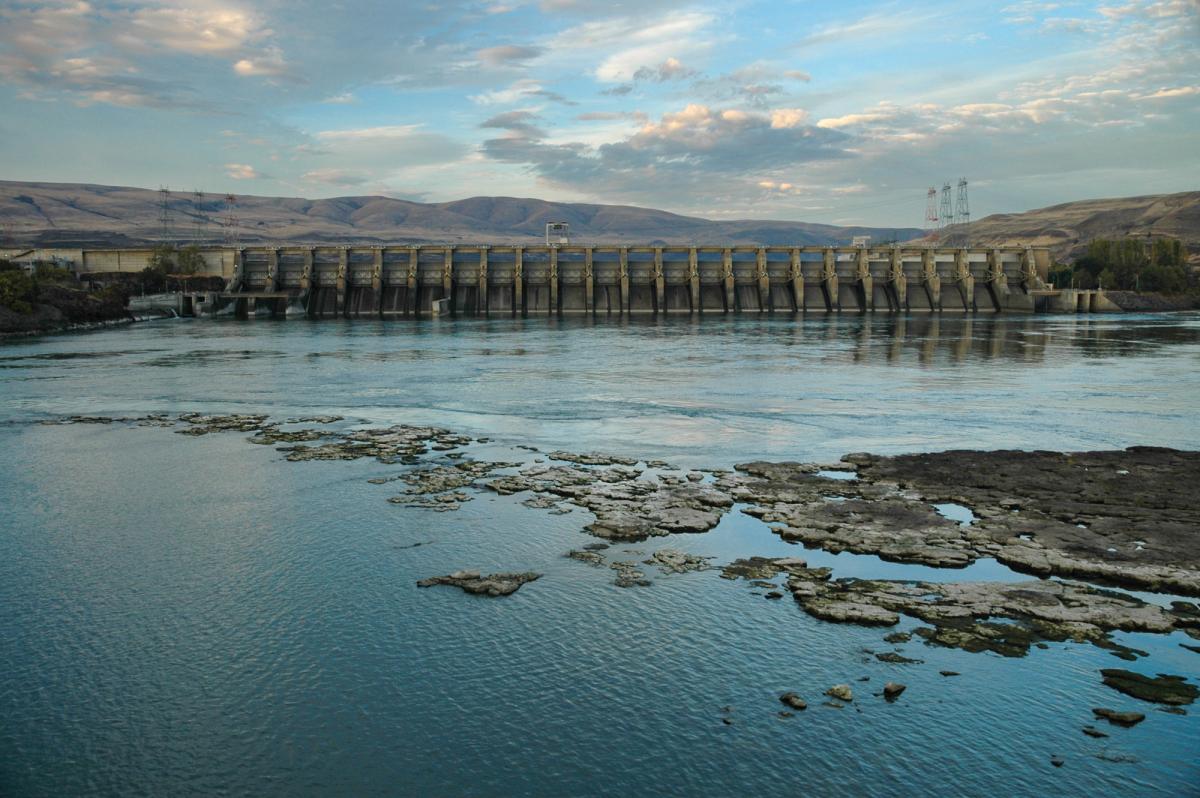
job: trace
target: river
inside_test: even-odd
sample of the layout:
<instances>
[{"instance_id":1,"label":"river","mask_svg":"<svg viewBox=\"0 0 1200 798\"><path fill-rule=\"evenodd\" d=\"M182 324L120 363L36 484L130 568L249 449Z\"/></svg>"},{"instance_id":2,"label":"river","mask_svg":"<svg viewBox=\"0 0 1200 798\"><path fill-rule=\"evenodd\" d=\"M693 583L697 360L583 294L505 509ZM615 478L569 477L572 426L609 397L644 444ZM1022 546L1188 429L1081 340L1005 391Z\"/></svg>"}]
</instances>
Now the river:
<instances>
[{"instance_id":1,"label":"river","mask_svg":"<svg viewBox=\"0 0 1200 798\"><path fill-rule=\"evenodd\" d=\"M555 516L486 491L445 513L388 504L389 489L366 481L398 472L374 460L294 463L234 432L191 438L154 425L56 423L72 415L128 417L189 412L344 416L339 426L429 424L489 441L467 447L472 458L530 462L541 451L604 452L707 470L755 459L831 462L848 452L896 453L957 448L1075 450L1147 445L1200 449L1200 315L893 318L889 316L371 321L161 321L90 333L10 340L0 348L0 742L0 795L216 794L689 795L1187 795L1200 785L1200 717L1159 712L1101 685L1100 667L1200 677L1200 658L1186 635L1115 634L1116 641L1150 653L1131 665L1087 644L1055 643L1017 659L909 643L903 652L922 664L889 665L864 652L886 650L880 629L822 622L713 571L653 576L650 587L616 588L612 574L563 557L587 542L585 510ZM729 562L736 557L797 554L757 520L734 511L714 531L613 547L633 557L667 546ZM956 579L1026 579L992 563L957 572L888 564L872 557L805 553L842 576ZM513 596L489 600L446 587L418 590L416 580L466 567L544 573ZM1099 740L1080 733L1098 706L1140 708L1148 720ZM820 691L842 681L854 685L857 699L839 710L820 704ZM809 696L808 711L781 719L778 695L791 689ZM895 704L870 695L889 679L909 685Z\"/></svg>"}]
</instances>

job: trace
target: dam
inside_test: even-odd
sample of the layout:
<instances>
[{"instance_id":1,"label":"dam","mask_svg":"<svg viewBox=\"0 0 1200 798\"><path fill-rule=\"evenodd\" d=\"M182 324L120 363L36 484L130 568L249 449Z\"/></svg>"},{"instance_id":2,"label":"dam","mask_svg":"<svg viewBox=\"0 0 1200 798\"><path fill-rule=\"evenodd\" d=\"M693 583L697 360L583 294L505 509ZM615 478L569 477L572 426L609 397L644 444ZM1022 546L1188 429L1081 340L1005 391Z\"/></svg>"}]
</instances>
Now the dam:
<instances>
[{"instance_id":1,"label":"dam","mask_svg":"<svg viewBox=\"0 0 1200 798\"><path fill-rule=\"evenodd\" d=\"M1051 257L1048 250L1034 247L942 248L897 245L837 247L626 245L408 244L388 246L264 246L202 249L209 273L225 278L225 290L189 295L181 312L198 315L345 317L416 317L430 315L644 314L891 312L1015 312L1096 310L1092 302L1046 286ZM77 270L81 276L143 269L150 250L84 250Z\"/></svg>"}]
</instances>

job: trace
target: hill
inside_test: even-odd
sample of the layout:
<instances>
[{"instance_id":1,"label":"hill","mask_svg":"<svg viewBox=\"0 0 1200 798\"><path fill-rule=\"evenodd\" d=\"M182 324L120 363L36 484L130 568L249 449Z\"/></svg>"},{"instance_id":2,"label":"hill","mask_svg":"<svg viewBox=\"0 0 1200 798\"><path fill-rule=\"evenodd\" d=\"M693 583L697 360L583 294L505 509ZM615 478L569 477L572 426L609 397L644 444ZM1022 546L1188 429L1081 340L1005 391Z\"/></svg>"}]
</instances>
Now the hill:
<instances>
[{"instance_id":1,"label":"hill","mask_svg":"<svg viewBox=\"0 0 1200 798\"><path fill-rule=\"evenodd\" d=\"M868 235L876 242L909 240L922 233L916 228L845 227L797 222L756 220L716 221L631 206L551 202L542 200L505 197L478 197L441 203L420 203L379 196L342 197L316 200L282 197L239 196L237 200L238 240L243 243L278 242L282 243L511 242L532 243L543 239L547 222L569 222L572 240L623 243L718 243L823 245L849 243L853 236ZM146 189L95 185L0 181L0 216L5 246L126 246L162 240L160 192ZM198 204L189 193L177 193L168 200L173 241L222 241L226 206L222 195L208 195Z\"/></svg>"},{"instance_id":2,"label":"hill","mask_svg":"<svg viewBox=\"0 0 1200 798\"><path fill-rule=\"evenodd\" d=\"M1192 254L1200 253L1200 191L1173 194L1077 201L1021 213L992 215L971 223L968 231L961 225L952 225L941 231L940 240L959 245L968 237L973 246L1031 245L1049 248L1059 261L1070 261L1081 254L1089 241L1099 238L1150 237L1178 238Z\"/></svg>"}]
</instances>

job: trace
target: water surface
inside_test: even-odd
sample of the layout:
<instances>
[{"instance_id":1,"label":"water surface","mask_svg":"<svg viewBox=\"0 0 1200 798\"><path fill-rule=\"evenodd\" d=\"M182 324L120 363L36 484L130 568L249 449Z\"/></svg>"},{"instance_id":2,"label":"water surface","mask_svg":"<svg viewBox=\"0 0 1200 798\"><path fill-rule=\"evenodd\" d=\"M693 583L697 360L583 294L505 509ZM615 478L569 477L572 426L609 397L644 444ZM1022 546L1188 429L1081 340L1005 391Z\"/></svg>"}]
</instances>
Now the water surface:
<instances>
[{"instance_id":1,"label":"water surface","mask_svg":"<svg viewBox=\"0 0 1200 798\"><path fill-rule=\"evenodd\" d=\"M561 556L588 541L583 510L557 517L484 492L452 514L398 507L384 501L397 488L365 481L397 470L371 461L292 463L235 433L191 438L150 426L40 424L72 414L134 416L155 412L337 413L353 424L430 423L493 440L469 450L478 459L534 459L515 445L615 453L709 469L755 458L834 462L844 453L980 448L1077 449L1143 445L1200 446L1200 316L988 318L717 318L697 320L179 321L0 345L0 505L0 794L316 794L533 795L727 794L896 795L994 794L1187 795L1200 783L1200 723L1121 696L1099 683L1102 666L1200 677L1200 658L1186 636L1117 635L1151 657L1127 664L1090 645L1055 644L1019 660L909 644L898 648L922 665L888 665L863 652L892 650L880 630L824 623L715 572L653 577L649 588L617 589L611 573ZM1018 579L993 561L951 572L787 545L756 520L734 512L715 531L614 547L614 560L669 546L728 560L798 553L844 577ZM505 600L480 599L449 588L416 589L415 580L461 568L540 570L546 576ZM1095 705L1147 711L1146 722L1097 741L1080 733ZM820 692L840 681L853 683L857 701L841 710L820 706ZM789 689L810 699L807 713L781 720L777 696ZM910 686L895 705L870 695L890 678Z\"/></svg>"}]
</instances>

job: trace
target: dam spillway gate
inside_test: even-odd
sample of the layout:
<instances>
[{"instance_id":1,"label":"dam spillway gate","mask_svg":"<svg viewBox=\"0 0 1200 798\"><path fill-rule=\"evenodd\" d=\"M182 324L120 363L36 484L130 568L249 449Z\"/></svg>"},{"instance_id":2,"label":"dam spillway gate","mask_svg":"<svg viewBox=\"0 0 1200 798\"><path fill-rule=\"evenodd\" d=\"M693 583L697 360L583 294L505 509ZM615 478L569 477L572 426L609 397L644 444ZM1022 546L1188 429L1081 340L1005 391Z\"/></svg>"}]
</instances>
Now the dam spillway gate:
<instances>
[{"instance_id":1,"label":"dam spillway gate","mask_svg":"<svg viewBox=\"0 0 1200 798\"><path fill-rule=\"evenodd\" d=\"M252 247L235 250L227 289L214 298L226 314L306 315L312 317L413 317L446 312L456 315L651 314L877 311L1033 312L1043 294L1050 261L1048 250L1031 248L819 247L422 245L366 247Z\"/></svg>"}]
</instances>

